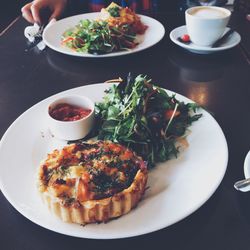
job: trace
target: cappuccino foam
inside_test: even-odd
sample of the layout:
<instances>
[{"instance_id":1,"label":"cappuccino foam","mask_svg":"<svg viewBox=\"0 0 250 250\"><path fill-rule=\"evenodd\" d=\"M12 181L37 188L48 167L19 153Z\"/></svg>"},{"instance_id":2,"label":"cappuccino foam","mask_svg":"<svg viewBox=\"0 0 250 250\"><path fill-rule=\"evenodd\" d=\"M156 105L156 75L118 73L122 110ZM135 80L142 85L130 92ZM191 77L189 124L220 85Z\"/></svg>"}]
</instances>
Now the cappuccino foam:
<instances>
[{"instance_id":1,"label":"cappuccino foam","mask_svg":"<svg viewBox=\"0 0 250 250\"><path fill-rule=\"evenodd\" d=\"M197 17L209 19L213 19L226 17L227 15L226 13L220 10L207 8L205 7L202 8L194 9L190 14Z\"/></svg>"}]
</instances>

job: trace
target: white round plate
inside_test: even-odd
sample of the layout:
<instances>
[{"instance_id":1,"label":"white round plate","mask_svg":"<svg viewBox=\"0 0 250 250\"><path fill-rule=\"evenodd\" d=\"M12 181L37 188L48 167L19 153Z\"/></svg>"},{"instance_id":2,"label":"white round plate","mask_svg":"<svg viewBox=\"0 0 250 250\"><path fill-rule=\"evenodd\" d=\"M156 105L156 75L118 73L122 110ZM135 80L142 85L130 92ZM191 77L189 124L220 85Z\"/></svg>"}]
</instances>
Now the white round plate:
<instances>
[{"instance_id":1,"label":"white round plate","mask_svg":"<svg viewBox=\"0 0 250 250\"><path fill-rule=\"evenodd\" d=\"M37 170L42 159L53 149L62 147L67 142L58 140L50 136L47 127L46 114L48 105L57 98L66 95L85 95L96 102L101 101L105 91L111 84L94 84L65 91L44 100L35 105L18 117L8 129L2 138L0 145L0 189L10 203L23 215L38 225L63 234L85 238L100 238L105 239L129 237L140 235L158 230L177 222L191 214L207 201L215 191L222 180L226 170L228 158L227 142L219 125L211 115L203 109L199 111L204 115L190 127L191 132L188 137L189 147L179 155L179 157L158 165L149 173L148 188L142 201L128 214L104 224L89 224L84 227L74 224L65 223L49 212L45 204L43 204L37 190L36 183ZM176 98L186 103L192 101L176 93Z\"/></svg>"},{"instance_id":2,"label":"white round plate","mask_svg":"<svg viewBox=\"0 0 250 250\"><path fill-rule=\"evenodd\" d=\"M235 31L221 46L215 48L199 46L194 44L194 43L187 44L181 43L183 42L178 41L178 37L180 37L187 33L187 30L185 25L176 28L170 32L170 38L173 42L181 47L190 51L191 52L199 54L209 54L211 53L223 51L231 48L235 46L240 43L241 39L240 35ZM225 32L226 32L231 28L226 28Z\"/></svg>"},{"instance_id":3,"label":"white round plate","mask_svg":"<svg viewBox=\"0 0 250 250\"><path fill-rule=\"evenodd\" d=\"M250 178L250 150L246 156L244 163L244 174L246 178Z\"/></svg>"},{"instance_id":4,"label":"white round plate","mask_svg":"<svg viewBox=\"0 0 250 250\"><path fill-rule=\"evenodd\" d=\"M43 33L43 40L47 46L56 51L62 53L74 56L85 57L93 57L97 58L106 57L111 57L125 55L141 51L150 47L154 45L160 41L163 37L165 33L164 26L158 21L150 17L142 15L139 15L143 23L148 26L148 27L144 35L137 36L141 43L134 48L127 51L114 52L106 54L99 55L95 55L87 53L82 53L71 50L71 49L61 45L61 41L62 35L66 30L73 27L78 24L80 20L87 19L93 20L98 18L101 12L95 12L93 13L82 14L62 19L46 27Z\"/></svg>"}]
</instances>

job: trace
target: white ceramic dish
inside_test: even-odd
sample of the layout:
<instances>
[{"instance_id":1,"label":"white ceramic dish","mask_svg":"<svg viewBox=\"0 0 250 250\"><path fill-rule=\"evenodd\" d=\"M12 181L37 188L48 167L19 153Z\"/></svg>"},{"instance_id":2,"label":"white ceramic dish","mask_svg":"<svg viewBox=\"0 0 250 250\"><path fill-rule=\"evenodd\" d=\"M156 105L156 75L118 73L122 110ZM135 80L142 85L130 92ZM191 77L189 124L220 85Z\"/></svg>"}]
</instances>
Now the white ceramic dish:
<instances>
[{"instance_id":1,"label":"white ceramic dish","mask_svg":"<svg viewBox=\"0 0 250 250\"><path fill-rule=\"evenodd\" d=\"M244 163L244 174L246 178L250 178L250 150L246 156Z\"/></svg>"},{"instance_id":2,"label":"white ceramic dish","mask_svg":"<svg viewBox=\"0 0 250 250\"><path fill-rule=\"evenodd\" d=\"M35 105L21 115L8 129L2 138L0 145L0 187L2 192L8 200L19 212L32 221L43 227L63 234L85 238L100 238L104 239L130 237L156 231L179 221L192 213L208 200L218 187L226 171L228 156L227 142L220 127L213 117L206 110L201 110L203 117L192 125L188 141L190 145L178 158L160 164L149 173L148 189L143 199L134 210L118 219L105 224L91 224L84 227L74 224L68 224L63 222L48 211L46 206L42 203L36 187L36 179L37 171L40 161L53 149L62 147L67 143L52 137L48 132L46 120L46 108L54 100L65 95L85 95L94 101L101 101L105 91L111 84L95 84L68 90L48 98ZM186 97L176 94L177 99L186 102L191 102Z\"/></svg>"},{"instance_id":3,"label":"white ceramic dish","mask_svg":"<svg viewBox=\"0 0 250 250\"><path fill-rule=\"evenodd\" d=\"M79 21L84 19L88 19L92 20L98 18L101 12L93 12L95 13L90 13L78 15L66 18L58 21L46 27L43 33L43 40L47 46L56 51L65 54L74 56L85 57L93 57L97 58L118 56L130 54L146 49L154 45L160 41L163 37L165 33L165 30L162 24L158 21L152 18L143 15L139 15L143 23L148 26L148 28L144 35L138 36L138 40L142 42L132 50L126 51L115 52L107 54L99 55L95 55L87 53L82 53L76 52L72 50L61 45L61 39L62 35L66 30L75 26Z\"/></svg>"},{"instance_id":4,"label":"white ceramic dish","mask_svg":"<svg viewBox=\"0 0 250 250\"><path fill-rule=\"evenodd\" d=\"M170 35L170 39L176 44L181 47L190 51L191 52L199 54L208 54L222 51L227 50L236 46L241 41L241 37L240 36L236 31L226 40L224 44L223 44L219 47L213 48L209 47L205 47L199 46L193 43L189 44L185 44L179 41L178 42L178 37L180 37L187 33L187 30L185 25L183 26L178 27L171 31ZM229 29L230 28L226 28L225 32L227 32Z\"/></svg>"},{"instance_id":5,"label":"white ceramic dish","mask_svg":"<svg viewBox=\"0 0 250 250\"><path fill-rule=\"evenodd\" d=\"M73 95L68 96L64 96L60 98L53 101L48 107L47 111L48 126L52 134L59 139L66 140L77 140L82 138L86 136L90 131L93 125L94 121L94 112L95 104L90 99L85 96ZM79 107L91 110L91 112L85 117L75 121L62 121L52 118L50 114L50 110L54 108L59 104L63 104L64 103L74 105Z\"/></svg>"}]
</instances>

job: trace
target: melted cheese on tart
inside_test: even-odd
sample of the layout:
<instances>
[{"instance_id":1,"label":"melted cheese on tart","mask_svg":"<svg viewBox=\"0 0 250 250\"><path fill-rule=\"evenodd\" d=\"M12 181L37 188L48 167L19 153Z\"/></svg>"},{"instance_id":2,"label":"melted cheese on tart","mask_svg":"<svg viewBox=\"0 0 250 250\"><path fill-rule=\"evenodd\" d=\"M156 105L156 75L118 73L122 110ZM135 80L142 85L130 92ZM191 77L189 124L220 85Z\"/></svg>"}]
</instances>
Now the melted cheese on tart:
<instances>
[{"instance_id":1,"label":"melted cheese on tart","mask_svg":"<svg viewBox=\"0 0 250 250\"><path fill-rule=\"evenodd\" d=\"M87 142L66 146L61 150L54 150L41 165L39 175L40 191L49 193L51 196L59 198L64 201L65 204L103 199L114 195L129 187L132 183L139 170L140 170L146 173L146 167L141 158L135 155L132 151L121 145L107 141L99 141L95 142Z\"/></svg>"}]
</instances>

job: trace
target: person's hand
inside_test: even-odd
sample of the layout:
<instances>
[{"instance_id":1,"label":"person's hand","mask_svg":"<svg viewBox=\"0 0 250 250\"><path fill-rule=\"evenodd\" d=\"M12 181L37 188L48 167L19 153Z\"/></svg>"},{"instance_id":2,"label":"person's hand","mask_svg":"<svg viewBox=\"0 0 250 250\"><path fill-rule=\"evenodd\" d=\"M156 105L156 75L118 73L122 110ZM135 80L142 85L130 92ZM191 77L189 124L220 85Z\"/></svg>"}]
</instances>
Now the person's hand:
<instances>
[{"instance_id":1,"label":"person's hand","mask_svg":"<svg viewBox=\"0 0 250 250\"><path fill-rule=\"evenodd\" d=\"M62 14L67 4L67 0L35 0L32 2L27 4L21 9L23 17L29 22L32 23L36 23L40 24L44 21L49 21L55 18L55 19L59 18ZM42 20L41 11L48 9L50 14L49 13L50 16L48 18L49 20Z\"/></svg>"}]
</instances>

